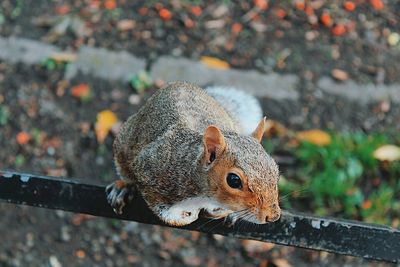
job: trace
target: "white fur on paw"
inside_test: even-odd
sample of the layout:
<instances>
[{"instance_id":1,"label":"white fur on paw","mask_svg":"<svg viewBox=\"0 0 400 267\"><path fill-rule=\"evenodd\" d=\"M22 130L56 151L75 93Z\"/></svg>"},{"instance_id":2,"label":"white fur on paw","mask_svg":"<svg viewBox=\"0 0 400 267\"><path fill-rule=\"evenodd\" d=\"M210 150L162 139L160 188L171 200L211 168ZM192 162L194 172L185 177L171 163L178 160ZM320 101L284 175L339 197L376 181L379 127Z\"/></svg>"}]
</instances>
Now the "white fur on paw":
<instances>
[{"instance_id":1,"label":"white fur on paw","mask_svg":"<svg viewBox=\"0 0 400 267\"><path fill-rule=\"evenodd\" d=\"M220 218L225 216L232 212L226 208L213 198L207 197L194 197L179 202L167 208L163 207L163 208L160 207L156 208L157 212L162 220L171 225L181 226L189 224L197 220L200 210L204 209L215 218Z\"/></svg>"}]
</instances>

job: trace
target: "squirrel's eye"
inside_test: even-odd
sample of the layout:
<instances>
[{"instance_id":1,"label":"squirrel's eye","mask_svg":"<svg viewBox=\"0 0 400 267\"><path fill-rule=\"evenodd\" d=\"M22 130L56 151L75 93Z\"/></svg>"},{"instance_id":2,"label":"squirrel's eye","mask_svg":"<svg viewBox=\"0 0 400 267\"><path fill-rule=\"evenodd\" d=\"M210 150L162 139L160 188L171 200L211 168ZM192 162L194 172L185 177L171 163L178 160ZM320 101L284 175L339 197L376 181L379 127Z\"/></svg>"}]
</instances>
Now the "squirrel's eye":
<instances>
[{"instance_id":1,"label":"squirrel's eye","mask_svg":"<svg viewBox=\"0 0 400 267\"><path fill-rule=\"evenodd\" d=\"M242 187L242 185L241 180L239 176L233 173L229 173L227 176L227 182L230 187L236 189L241 189Z\"/></svg>"}]
</instances>

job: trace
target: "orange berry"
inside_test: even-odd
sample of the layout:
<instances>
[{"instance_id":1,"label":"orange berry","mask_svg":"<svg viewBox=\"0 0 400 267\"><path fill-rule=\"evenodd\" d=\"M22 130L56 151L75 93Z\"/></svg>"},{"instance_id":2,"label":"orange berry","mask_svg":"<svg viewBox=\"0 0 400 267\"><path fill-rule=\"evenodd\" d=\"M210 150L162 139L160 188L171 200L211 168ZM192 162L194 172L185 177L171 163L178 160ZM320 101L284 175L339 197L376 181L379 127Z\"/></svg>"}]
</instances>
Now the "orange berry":
<instances>
[{"instance_id":1,"label":"orange berry","mask_svg":"<svg viewBox=\"0 0 400 267\"><path fill-rule=\"evenodd\" d=\"M21 145L25 145L26 144L30 141L31 137L29 133L25 132L21 132L17 134L16 139L17 143Z\"/></svg>"},{"instance_id":2,"label":"orange berry","mask_svg":"<svg viewBox=\"0 0 400 267\"><path fill-rule=\"evenodd\" d=\"M356 7L355 3L351 1L345 1L343 5L344 9L350 12L354 11Z\"/></svg>"},{"instance_id":3,"label":"orange berry","mask_svg":"<svg viewBox=\"0 0 400 267\"><path fill-rule=\"evenodd\" d=\"M171 19L172 18L172 14L168 9L164 8L162 8L161 10L160 8L159 15L164 21L167 21Z\"/></svg>"}]
</instances>

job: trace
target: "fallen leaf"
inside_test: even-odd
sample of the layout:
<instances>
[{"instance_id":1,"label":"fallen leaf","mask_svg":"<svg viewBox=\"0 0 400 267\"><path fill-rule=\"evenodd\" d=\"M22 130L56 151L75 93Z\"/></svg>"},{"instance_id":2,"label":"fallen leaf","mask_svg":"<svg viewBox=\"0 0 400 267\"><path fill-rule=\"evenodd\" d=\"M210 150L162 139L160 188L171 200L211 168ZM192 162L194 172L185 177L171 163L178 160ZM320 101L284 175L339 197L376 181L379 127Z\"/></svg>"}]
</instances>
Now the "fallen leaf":
<instances>
[{"instance_id":1,"label":"fallen leaf","mask_svg":"<svg viewBox=\"0 0 400 267\"><path fill-rule=\"evenodd\" d=\"M276 8L275 10L275 14L278 18L283 19L285 16L286 18L287 13L286 12L283 8Z\"/></svg>"},{"instance_id":2,"label":"fallen leaf","mask_svg":"<svg viewBox=\"0 0 400 267\"><path fill-rule=\"evenodd\" d=\"M269 137L274 136L272 135L282 136L286 135L287 131L287 130L282 124L278 122L273 120L267 119L266 124L266 129L264 135L264 136Z\"/></svg>"},{"instance_id":3,"label":"fallen leaf","mask_svg":"<svg viewBox=\"0 0 400 267\"><path fill-rule=\"evenodd\" d=\"M134 20L126 19L122 19L124 20L120 20L117 24L117 29L120 31L126 31L131 30L135 27L136 23Z\"/></svg>"},{"instance_id":4,"label":"fallen leaf","mask_svg":"<svg viewBox=\"0 0 400 267\"><path fill-rule=\"evenodd\" d=\"M147 7L141 7L140 9L139 7L138 13L142 16L146 16L148 14L149 10Z\"/></svg>"},{"instance_id":5,"label":"fallen leaf","mask_svg":"<svg viewBox=\"0 0 400 267\"><path fill-rule=\"evenodd\" d=\"M296 8L296 9L301 10L305 10L305 1L303 0L296 0L294 4Z\"/></svg>"},{"instance_id":6,"label":"fallen leaf","mask_svg":"<svg viewBox=\"0 0 400 267\"><path fill-rule=\"evenodd\" d=\"M128 263L130 264L134 264L139 262L141 261L141 257L140 256L132 255L128 255L126 258Z\"/></svg>"},{"instance_id":7,"label":"fallen leaf","mask_svg":"<svg viewBox=\"0 0 400 267\"><path fill-rule=\"evenodd\" d=\"M55 13L59 15L64 15L70 12L70 6L67 4L62 5L57 7L56 6Z\"/></svg>"},{"instance_id":8,"label":"fallen leaf","mask_svg":"<svg viewBox=\"0 0 400 267\"><path fill-rule=\"evenodd\" d=\"M351 1L345 1L343 5L344 9L350 12L354 11L356 7L355 3Z\"/></svg>"},{"instance_id":9,"label":"fallen leaf","mask_svg":"<svg viewBox=\"0 0 400 267\"><path fill-rule=\"evenodd\" d=\"M261 10L266 10L268 7L268 1L266 0L254 0L253 2L255 6Z\"/></svg>"},{"instance_id":10,"label":"fallen leaf","mask_svg":"<svg viewBox=\"0 0 400 267\"><path fill-rule=\"evenodd\" d=\"M375 10L381 10L384 6L383 2L380 0L370 0L370 3Z\"/></svg>"},{"instance_id":11,"label":"fallen leaf","mask_svg":"<svg viewBox=\"0 0 400 267\"><path fill-rule=\"evenodd\" d=\"M21 131L23 132L19 132L16 137L16 140L19 145L24 145L28 143L30 141L31 137L29 133L25 132Z\"/></svg>"},{"instance_id":12,"label":"fallen leaf","mask_svg":"<svg viewBox=\"0 0 400 267\"><path fill-rule=\"evenodd\" d=\"M331 31L332 31L332 34L336 36L341 36L345 34L346 33L346 29L345 25L341 24L338 24L334 26Z\"/></svg>"},{"instance_id":13,"label":"fallen leaf","mask_svg":"<svg viewBox=\"0 0 400 267\"><path fill-rule=\"evenodd\" d=\"M46 171L46 175L56 177L65 177L67 174L67 170L64 168L59 168L57 169L47 169Z\"/></svg>"},{"instance_id":14,"label":"fallen leaf","mask_svg":"<svg viewBox=\"0 0 400 267\"><path fill-rule=\"evenodd\" d=\"M72 87L71 91L71 95L76 98L80 99L82 101L88 100L90 98L90 94L91 94L89 85L88 85L84 83L77 85L73 87Z\"/></svg>"},{"instance_id":15,"label":"fallen leaf","mask_svg":"<svg viewBox=\"0 0 400 267\"><path fill-rule=\"evenodd\" d=\"M95 126L95 130L97 139L99 143L103 143L108 134L113 126L118 122L118 118L117 117L112 111L108 110L103 110L97 114L97 120Z\"/></svg>"},{"instance_id":16,"label":"fallen leaf","mask_svg":"<svg viewBox=\"0 0 400 267\"><path fill-rule=\"evenodd\" d=\"M184 19L184 23L185 27L191 29L189 28L193 28L194 24L193 20L189 18L185 18L187 19Z\"/></svg>"},{"instance_id":17,"label":"fallen leaf","mask_svg":"<svg viewBox=\"0 0 400 267\"><path fill-rule=\"evenodd\" d=\"M256 253L265 252L270 250L276 245L269 243L263 242L255 240L243 240L242 242L241 240L242 246L243 246L247 253Z\"/></svg>"},{"instance_id":18,"label":"fallen leaf","mask_svg":"<svg viewBox=\"0 0 400 267\"><path fill-rule=\"evenodd\" d=\"M314 144L318 146L322 146L329 145L331 142L331 138L329 134L321 130L317 129L312 129L314 130L301 131L296 134L296 136L297 140L302 141L308 142Z\"/></svg>"},{"instance_id":19,"label":"fallen leaf","mask_svg":"<svg viewBox=\"0 0 400 267\"><path fill-rule=\"evenodd\" d=\"M280 258L276 258L278 259L274 259L272 260L273 264L277 266L278 267L292 267L292 266L286 259Z\"/></svg>"},{"instance_id":20,"label":"fallen leaf","mask_svg":"<svg viewBox=\"0 0 400 267\"><path fill-rule=\"evenodd\" d=\"M200 236L200 232L194 231L189 232L191 233L191 239L192 241L196 241L198 240Z\"/></svg>"},{"instance_id":21,"label":"fallen leaf","mask_svg":"<svg viewBox=\"0 0 400 267\"><path fill-rule=\"evenodd\" d=\"M76 53L73 53L61 52L59 53L55 53L50 56L50 60L51 59L57 62L65 62L67 63L76 61L78 57Z\"/></svg>"},{"instance_id":22,"label":"fallen leaf","mask_svg":"<svg viewBox=\"0 0 400 267\"><path fill-rule=\"evenodd\" d=\"M94 216L86 214L74 214L72 217L71 221L75 226L79 226L84 221L90 220L95 218Z\"/></svg>"},{"instance_id":23,"label":"fallen leaf","mask_svg":"<svg viewBox=\"0 0 400 267\"><path fill-rule=\"evenodd\" d=\"M190 10L193 15L196 16L200 16L202 14L202 10L201 7L197 6L192 6Z\"/></svg>"},{"instance_id":24,"label":"fallen leaf","mask_svg":"<svg viewBox=\"0 0 400 267\"><path fill-rule=\"evenodd\" d=\"M348 78L348 73L346 71L339 69L333 69L331 72L332 77L340 81L344 81L348 79L349 77Z\"/></svg>"},{"instance_id":25,"label":"fallen leaf","mask_svg":"<svg viewBox=\"0 0 400 267\"><path fill-rule=\"evenodd\" d=\"M332 19L329 13L327 12L323 12L321 16L320 15L320 20L323 25L329 27L331 26L333 22L332 23Z\"/></svg>"},{"instance_id":26,"label":"fallen leaf","mask_svg":"<svg viewBox=\"0 0 400 267\"><path fill-rule=\"evenodd\" d=\"M84 259L86 256L86 255L85 251L81 250L77 250L75 253L75 256L80 259Z\"/></svg>"},{"instance_id":27,"label":"fallen leaf","mask_svg":"<svg viewBox=\"0 0 400 267\"><path fill-rule=\"evenodd\" d=\"M365 209L370 209L372 206L372 202L369 200L365 200L362 204L362 209L367 210Z\"/></svg>"},{"instance_id":28,"label":"fallen leaf","mask_svg":"<svg viewBox=\"0 0 400 267\"><path fill-rule=\"evenodd\" d=\"M104 7L109 10L112 10L116 8L117 6L117 4L115 0L106 0L104 3Z\"/></svg>"},{"instance_id":29,"label":"fallen leaf","mask_svg":"<svg viewBox=\"0 0 400 267\"><path fill-rule=\"evenodd\" d=\"M233 24L231 28L232 33L235 35L237 35L242 31L243 27L241 23L236 22L236 23Z\"/></svg>"},{"instance_id":30,"label":"fallen leaf","mask_svg":"<svg viewBox=\"0 0 400 267\"><path fill-rule=\"evenodd\" d=\"M216 19L218 20L209 20L205 22L204 23L204 27L208 29L219 29L223 27L224 27L225 23L225 20L221 19Z\"/></svg>"},{"instance_id":31,"label":"fallen leaf","mask_svg":"<svg viewBox=\"0 0 400 267\"><path fill-rule=\"evenodd\" d=\"M223 70L231 68L229 67L231 66L227 62L217 58L206 56L202 56L200 60L203 64L210 68L219 69L223 69Z\"/></svg>"},{"instance_id":32,"label":"fallen leaf","mask_svg":"<svg viewBox=\"0 0 400 267\"><path fill-rule=\"evenodd\" d=\"M164 21L168 21L171 20L172 16L172 14L169 10L165 8L161 8L159 11L159 14L160 18L164 20Z\"/></svg>"},{"instance_id":33,"label":"fallen leaf","mask_svg":"<svg viewBox=\"0 0 400 267\"><path fill-rule=\"evenodd\" d=\"M307 16L314 16L315 12L313 8L310 6L306 6L305 8L305 12Z\"/></svg>"},{"instance_id":34,"label":"fallen leaf","mask_svg":"<svg viewBox=\"0 0 400 267\"><path fill-rule=\"evenodd\" d=\"M183 262L186 264L184 265L191 266L200 266L202 262L201 258L197 256L191 256L187 257L184 257Z\"/></svg>"},{"instance_id":35,"label":"fallen leaf","mask_svg":"<svg viewBox=\"0 0 400 267\"><path fill-rule=\"evenodd\" d=\"M399 160L400 158L400 147L393 145L383 145L375 150L373 153L374 158L375 158L381 161L392 161Z\"/></svg>"}]
</instances>

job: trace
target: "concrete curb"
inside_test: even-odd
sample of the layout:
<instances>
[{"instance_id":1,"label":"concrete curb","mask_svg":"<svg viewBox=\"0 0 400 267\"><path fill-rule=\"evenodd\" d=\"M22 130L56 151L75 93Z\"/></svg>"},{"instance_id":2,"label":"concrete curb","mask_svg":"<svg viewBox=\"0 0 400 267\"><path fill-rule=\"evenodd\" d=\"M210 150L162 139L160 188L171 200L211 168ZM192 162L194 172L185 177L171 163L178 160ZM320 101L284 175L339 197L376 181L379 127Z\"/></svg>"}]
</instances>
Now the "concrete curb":
<instances>
[{"instance_id":1,"label":"concrete curb","mask_svg":"<svg viewBox=\"0 0 400 267\"><path fill-rule=\"evenodd\" d=\"M260 98L270 98L278 100L297 100L300 94L295 90L299 81L298 77L294 75L281 75L276 73L266 74L262 74L253 70L237 70L233 69L223 70L210 68L200 62L182 58L175 58L167 56L158 59L152 67L150 73L154 79L160 79L167 81L183 80L201 85L211 84L229 86L244 90Z\"/></svg>"},{"instance_id":2,"label":"concrete curb","mask_svg":"<svg viewBox=\"0 0 400 267\"><path fill-rule=\"evenodd\" d=\"M67 67L65 75L66 79L70 80L80 72L87 75L88 74L107 80L121 80L125 82L129 80L132 76L140 71L145 69L146 65L145 60L139 59L125 51L117 52L111 51L101 48L94 48L86 46L82 46L78 53L78 59Z\"/></svg>"},{"instance_id":3,"label":"concrete curb","mask_svg":"<svg viewBox=\"0 0 400 267\"><path fill-rule=\"evenodd\" d=\"M299 79L296 75L271 73L263 74L253 70L237 70L233 69L223 70L209 68L200 62L184 58L176 58L168 56L159 58L150 68L151 76L155 79L161 79L167 82L175 80L186 80L203 86L209 84L225 86L232 86L249 92L261 99L268 99L287 102L298 102L300 97L299 92L296 87L299 87ZM77 60L69 64L65 72L65 78L69 80L74 78L79 72L106 80L122 81L126 82L135 74L146 67L146 60L140 59L125 51L117 52L104 49L82 46L77 54ZM316 90L362 104L372 103L385 100L400 104L400 85L361 85L351 81L343 83L338 83L325 76L317 82ZM53 54L62 52L61 48L41 42L29 39L13 37L5 38L0 36L0 59L13 63L19 62L30 65L39 64Z\"/></svg>"},{"instance_id":4,"label":"concrete curb","mask_svg":"<svg viewBox=\"0 0 400 267\"><path fill-rule=\"evenodd\" d=\"M317 88L327 93L338 96L346 98L350 100L365 104L384 100L399 104L400 102L400 84L386 85L379 85L369 84L361 85L354 82L350 80L343 83L338 83L327 77L324 77L319 80L317 84Z\"/></svg>"}]
</instances>

